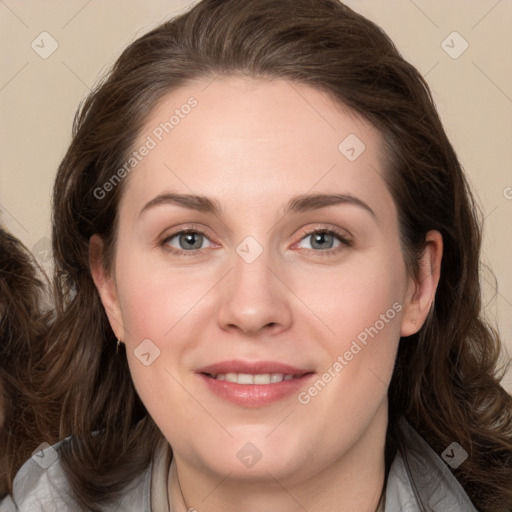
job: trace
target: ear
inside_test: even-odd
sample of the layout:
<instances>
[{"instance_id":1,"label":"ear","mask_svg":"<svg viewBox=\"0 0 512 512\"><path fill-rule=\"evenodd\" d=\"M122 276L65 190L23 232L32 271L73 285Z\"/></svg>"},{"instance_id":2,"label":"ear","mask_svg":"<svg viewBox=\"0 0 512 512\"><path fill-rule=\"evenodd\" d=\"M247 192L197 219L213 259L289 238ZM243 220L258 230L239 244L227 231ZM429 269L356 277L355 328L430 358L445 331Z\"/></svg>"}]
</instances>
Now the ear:
<instances>
[{"instance_id":1,"label":"ear","mask_svg":"<svg viewBox=\"0 0 512 512\"><path fill-rule=\"evenodd\" d=\"M438 231L432 230L426 234L426 246L419 263L419 275L415 278L411 277L403 310L400 335L404 337L417 333L425 321L429 313L434 300L436 291L440 276L440 272L443 249L443 241L442 236Z\"/></svg>"},{"instance_id":2,"label":"ear","mask_svg":"<svg viewBox=\"0 0 512 512\"><path fill-rule=\"evenodd\" d=\"M117 288L114 276L107 273L104 267L103 262L104 243L99 235L93 235L89 241L89 263L92 277L99 294L111 326L118 340L124 341L125 331L118 299Z\"/></svg>"}]
</instances>

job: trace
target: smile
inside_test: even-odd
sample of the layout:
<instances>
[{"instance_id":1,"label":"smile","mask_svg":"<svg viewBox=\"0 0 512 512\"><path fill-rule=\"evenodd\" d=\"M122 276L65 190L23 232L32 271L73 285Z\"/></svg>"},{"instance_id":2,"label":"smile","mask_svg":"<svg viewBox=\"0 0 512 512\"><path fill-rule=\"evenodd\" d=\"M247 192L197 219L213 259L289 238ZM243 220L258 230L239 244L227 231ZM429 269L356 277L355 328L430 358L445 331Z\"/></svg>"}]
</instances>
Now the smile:
<instances>
[{"instance_id":1,"label":"smile","mask_svg":"<svg viewBox=\"0 0 512 512\"><path fill-rule=\"evenodd\" d=\"M213 364L199 369L196 373L206 385L207 391L227 402L246 408L257 408L266 406L296 394L304 387L315 374L313 370L296 367L282 363L265 361L253 362L233 360Z\"/></svg>"}]
</instances>

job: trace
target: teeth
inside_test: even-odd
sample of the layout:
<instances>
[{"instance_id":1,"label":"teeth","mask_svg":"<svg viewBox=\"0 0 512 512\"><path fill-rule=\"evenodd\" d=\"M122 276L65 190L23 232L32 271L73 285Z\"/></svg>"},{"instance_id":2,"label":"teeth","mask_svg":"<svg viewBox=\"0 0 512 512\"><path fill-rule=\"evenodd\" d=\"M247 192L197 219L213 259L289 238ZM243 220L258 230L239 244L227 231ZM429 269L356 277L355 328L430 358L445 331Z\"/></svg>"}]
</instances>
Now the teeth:
<instances>
[{"instance_id":1,"label":"teeth","mask_svg":"<svg viewBox=\"0 0 512 512\"><path fill-rule=\"evenodd\" d=\"M284 380L286 381L291 380L295 377L291 374L274 373L260 374L246 374L228 373L226 374L220 374L213 376L216 380L223 380L230 382L241 384L259 384L261 385L274 383L278 383Z\"/></svg>"},{"instance_id":2,"label":"teeth","mask_svg":"<svg viewBox=\"0 0 512 512\"><path fill-rule=\"evenodd\" d=\"M259 374L253 376L253 383L256 384L268 384L271 382L271 378L270 374Z\"/></svg>"},{"instance_id":3,"label":"teeth","mask_svg":"<svg viewBox=\"0 0 512 512\"><path fill-rule=\"evenodd\" d=\"M254 376L249 374L238 374L238 383L241 384L253 384L254 382Z\"/></svg>"}]
</instances>

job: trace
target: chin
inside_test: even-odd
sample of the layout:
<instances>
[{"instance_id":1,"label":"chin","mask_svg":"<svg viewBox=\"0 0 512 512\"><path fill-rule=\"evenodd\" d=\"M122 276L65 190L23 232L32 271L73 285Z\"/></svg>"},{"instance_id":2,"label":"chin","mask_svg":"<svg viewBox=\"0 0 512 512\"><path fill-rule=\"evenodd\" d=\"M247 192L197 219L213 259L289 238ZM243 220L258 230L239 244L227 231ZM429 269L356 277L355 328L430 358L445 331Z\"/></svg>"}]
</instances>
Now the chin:
<instances>
[{"instance_id":1,"label":"chin","mask_svg":"<svg viewBox=\"0 0 512 512\"><path fill-rule=\"evenodd\" d=\"M302 443L292 437L290 432L283 432L283 436L277 436L273 439L266 437L275 425L270 428L261 428L259 434L254 436L254 429L251 430L252 435L242 435L240 430L234 438L224 443L216 443L215 449L206 452L197 453L198 460L210 467L211 471L223 476L229 474L231 479L239 479L243 481L254 481L263 480L268 481L269 478L288 479L307 467L307 450Z\"/></svg>"}]
</instances>

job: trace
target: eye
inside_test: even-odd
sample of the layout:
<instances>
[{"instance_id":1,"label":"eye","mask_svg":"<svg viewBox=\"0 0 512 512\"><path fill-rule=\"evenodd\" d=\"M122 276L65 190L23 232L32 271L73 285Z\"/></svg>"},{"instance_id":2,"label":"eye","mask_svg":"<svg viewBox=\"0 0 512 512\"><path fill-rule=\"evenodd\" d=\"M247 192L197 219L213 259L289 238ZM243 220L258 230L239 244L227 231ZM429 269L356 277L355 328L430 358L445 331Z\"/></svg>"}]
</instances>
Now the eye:
<instances>
[{"instance_id":1,"label":"eye","mask_svg":"<svg viewBox=\"0 0 512 512\"><path fill-rule=\"evenodd\" d=\"M304 232L300 242L296 244L301 248L314 251L316 253L325 256L337 253L345 247L353 244L347 237L333 229L322 228ZM212 243L205 233L196 229L185 229L174 233L166 237L161 241L160 245L173 254L178 255L195 255L200 251L208 247L208 242ZM306 242L306 246L300 247L300 244Z\"/></svg>"},{"instance_id":2,"label":"eye","mask_svg":"<svg viewBox=\"0 0 512 512\"><path fill-rule=\"evenodd\" d=\"M170 251L171 253L180 255L184 253L190 253L194 254L198 251L207 247L204 244L210 239L203 233L201 231L188 229L186 230L179 231L166 237L160 244Z\"/></svg>"},{"instance_id":3,"label":"eye","mask_svg":"<svg viewBox=\"0 0 512 512\"><path fill-rule=\"evenodd\" d=\"M304 248L321 254L322 255L329 255L337 253L345 246L350 246L351 242L343 235L335 230L322 228L324 229L319 229L308 231L298 244L299 248ZM306 246L299 247L302 242L306 242Z\"/></svg>"}]
</instances>

